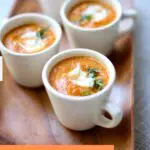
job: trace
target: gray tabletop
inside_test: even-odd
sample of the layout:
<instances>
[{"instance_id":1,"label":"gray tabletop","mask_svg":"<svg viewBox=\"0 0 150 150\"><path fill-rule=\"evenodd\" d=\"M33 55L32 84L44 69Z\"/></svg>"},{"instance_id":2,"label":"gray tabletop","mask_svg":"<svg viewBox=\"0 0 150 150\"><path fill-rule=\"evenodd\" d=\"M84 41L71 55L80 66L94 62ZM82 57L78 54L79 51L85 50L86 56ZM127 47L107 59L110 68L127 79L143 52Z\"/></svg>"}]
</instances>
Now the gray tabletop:
<instances>
[{"instance_id":1,"label":"gray tabletop","mask_svg":"<svg viewBox=\"0 0 150 150\"><path fill-rule=\"evenodd\" d=\"M136 28L135 39L135 62L136 66L135 77L136 81L135 86L135 143L136 141L135 148L137 150L150 150L150 6L150 1L146 0L136 0L135 5L139 13L138 16Z\"/></svg>"}]
</instances>

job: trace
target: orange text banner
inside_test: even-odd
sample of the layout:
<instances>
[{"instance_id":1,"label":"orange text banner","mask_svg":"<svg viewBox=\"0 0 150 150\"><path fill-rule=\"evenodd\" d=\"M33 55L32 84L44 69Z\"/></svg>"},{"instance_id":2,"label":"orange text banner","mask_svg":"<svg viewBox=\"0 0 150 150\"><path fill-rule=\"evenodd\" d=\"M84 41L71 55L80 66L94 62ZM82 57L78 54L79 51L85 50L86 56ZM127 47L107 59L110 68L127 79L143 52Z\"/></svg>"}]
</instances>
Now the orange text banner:
<instances>
[{"instance_id":1,"label":"orange text banner","mask_svg":"<svg viewBox=\"0 0 150 150\"><path fill-rule=\"evenodd\" d=\"M0 150L114 150L114 146L104 146L106 145L100 146L94 146L90 145L84 146L53 146L55 145L51 146L24 146L18 145L14 146L14 145L12 146L0 146Z\"/></svg>"}]
</instances>

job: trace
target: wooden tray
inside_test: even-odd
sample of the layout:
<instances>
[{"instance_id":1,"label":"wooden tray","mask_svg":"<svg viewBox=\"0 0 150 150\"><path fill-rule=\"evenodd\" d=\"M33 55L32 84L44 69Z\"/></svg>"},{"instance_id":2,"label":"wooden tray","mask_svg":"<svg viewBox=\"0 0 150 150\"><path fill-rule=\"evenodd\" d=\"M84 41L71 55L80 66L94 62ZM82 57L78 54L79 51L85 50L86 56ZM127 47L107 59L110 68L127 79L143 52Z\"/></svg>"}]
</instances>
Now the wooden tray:
<instances>
[{"instance_id":1,"label":"wooden tray","mask_svg":"<svg viewBox=\"0 0 150 150\"><path fill-rule=\"evenodd\" d=\"M132 36L128 34L123 36L116 41L117 48L110 57L110 58L114 64L117 71L117 81L110 97L110 100L114 101L122 107L124 111L124 115L123 120L119 126L113 129L107 129L96 127L88 131L80 132L71 131L63 127L58 121L54 113L47 95L44 88L32 89L24 88L16 84L16 83L12 78L4 64L4 82L0 83L0 143L5 144L76 144L88 144L95 145L104 144L104 145L108 144L115 145L115 149L120 150L129 150L133 149L133 138L134 140L133 132L133 105L134 99L133 86L134 82L133 61ZM26 12L40 12L39 6L36 0L18 0L10 16L21 13ZM61 50L69 47L66 39L65 34L61 46ZM131 0L122 0L124 6L131 6Z\"/></svg>"}]
</instances>

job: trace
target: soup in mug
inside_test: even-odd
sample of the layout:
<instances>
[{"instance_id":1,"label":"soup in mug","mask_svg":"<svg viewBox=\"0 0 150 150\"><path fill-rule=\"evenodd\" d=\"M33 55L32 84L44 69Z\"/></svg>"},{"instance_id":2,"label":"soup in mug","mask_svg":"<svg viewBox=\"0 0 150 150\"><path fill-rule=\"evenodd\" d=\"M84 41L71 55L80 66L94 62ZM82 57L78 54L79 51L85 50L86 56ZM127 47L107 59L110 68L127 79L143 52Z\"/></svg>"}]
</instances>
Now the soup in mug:
<instances>
[{"instance_id":1,"label":"soup in mug","mask_svg":"<svg viewBox=\"0 0 150 150\"><path fill-rule=\"evenodd\" d=\"M114 8L109 4L105 3L101 1L85 1L76 5L69 11L68 15L68 19L73 23L81 27L88 28L95 28L107 25L114 21L116 17L116 12Z\"/></svg>"},{"instance_id":2,"label":"soup in mug","mask_svg":"<svg viewBox=\"0 0 150 150\"><path fill-rule=\"evenodd\" d=\"M7 33L4 37L3 42L5 46L6 47L10 50L19 53L23 53L30 54L39 52L44 50L52 45L56 39L55 35L51 29L49 28L51 27L44 27L37 24L25 24L27 25L23 25L16 28Z\"/></svg>"},{"instance_id":3,"label":"soup in mug","mask_svg":"<svg viewBox=\"0 0 150 150\"><path fill-rule=\"evenodd\" d=\"M100 91L105 88L105 87L108 83L109 78L107 69L99 61L92 57L84 56L75 56L77 57L72 57L61 61L53 67L49 74L49 81L52 87L59 92L66 95L75 96L86 96L91 95Z\"/></svg>"}]
</instances>

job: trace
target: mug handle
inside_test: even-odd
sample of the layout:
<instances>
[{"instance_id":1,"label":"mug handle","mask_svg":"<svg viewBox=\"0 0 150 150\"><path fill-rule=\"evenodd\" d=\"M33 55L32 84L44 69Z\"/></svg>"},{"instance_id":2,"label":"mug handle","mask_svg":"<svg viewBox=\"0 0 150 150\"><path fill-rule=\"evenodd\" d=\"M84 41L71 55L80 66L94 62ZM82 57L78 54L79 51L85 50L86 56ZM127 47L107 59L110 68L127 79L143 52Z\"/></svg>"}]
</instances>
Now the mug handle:
<instances>
[{"instance_id":1,"label":"mug handle","mask_svg":"<svg viewBox=\"0 0 150 150\"><path fill-rule=\"evenodd\" d=\"M128 9L124 11L123 12L121 21L122 19L122 21L126 19L131 19L130 24L129 22L127 27L123 27L121 23L120 24L119 31L119 35L121 35L127 33L128 33L134 30L135 24L135 20L137 16L137 11L134 9Z\"/></svg>"},{"instance_id":2,"label":"mug handle","mask_svg":"<svg viewBox=\"0 0 150 150\"><path fill-rule=\"evenodd\" d=\"M116 105L112 103L109 103L105 105L103 109L102 107L99 114L98 112L98 115L96 117L96 125L107 128L113 128L117 126L121 121L123 116L123 113L120 108ZM112 119L108 119L103 113L103 111L108 112L110 114L111 118Z\"/></svg>"}]
</instances>

